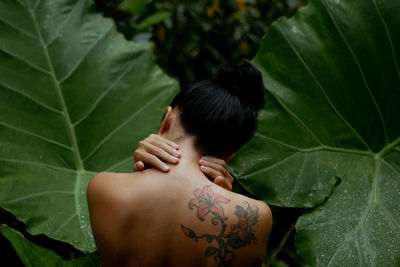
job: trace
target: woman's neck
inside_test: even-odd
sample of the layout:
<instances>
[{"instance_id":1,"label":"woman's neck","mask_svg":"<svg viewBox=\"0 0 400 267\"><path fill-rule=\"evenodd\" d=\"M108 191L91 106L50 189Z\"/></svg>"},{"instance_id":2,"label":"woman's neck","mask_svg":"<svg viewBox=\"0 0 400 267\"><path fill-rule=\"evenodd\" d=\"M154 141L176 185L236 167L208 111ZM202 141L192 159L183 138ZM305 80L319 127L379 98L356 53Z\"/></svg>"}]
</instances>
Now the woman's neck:
<instances>
[{"instance_id":1,"label":"woman's neck","mask_svg":"<svg viewBox=\"0 0 400 267\"><path fill-rule=\"evenodd\" d=\"M202 173L200 169L199 160L203 156L203 152L195 146L195 136L187 134L183 132L178 133L177 131L174 131L174 134L168 133L162 135L163 137L172 141L179 145L179 151L181 155L178 164L168 164L170 168L170 172L181 171L187 173L200 174L206 179L207 179Z\"/></svg>"},{"instance_id":2,"label":"woman's neck","mask_svg":"<svg viewBox=\"0 0 400 267\"><path fill-rule=\"evenodd\" d=\"M185 167L195 168L193 169L200 171L199 165L199 161L202 156L203 153L195 146L195 137L186 135L171 140L179 145L179 150L181 154L181 155L178 166L181 165Z\"/></svg>"}]
</instances>

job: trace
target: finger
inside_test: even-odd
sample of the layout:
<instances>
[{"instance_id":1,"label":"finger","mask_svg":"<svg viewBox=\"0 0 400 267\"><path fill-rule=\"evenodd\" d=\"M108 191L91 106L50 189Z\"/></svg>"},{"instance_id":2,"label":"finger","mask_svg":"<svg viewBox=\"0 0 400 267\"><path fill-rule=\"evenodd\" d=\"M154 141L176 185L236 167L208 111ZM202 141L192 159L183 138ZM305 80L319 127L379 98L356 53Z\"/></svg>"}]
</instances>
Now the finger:
<instances>
[{"instance_id":1,"label":"finger","mask_svg":"<svg viewBox=\"0 0 400 267\"><path fill-rule=\"evenodd\" d=\"M143 162L141 161L139 161L135 163L134 162L133 169L134 172L143 170L144 168L145 167Z\"/></svg>"},{"instance_id":2,"label":"finger","mask_svg":"<svg viewBox=\"0 0 400 267\"><path fill-rule=\"evenodd\" d=\"M167 152L160 148L154 145L150 144L148 144L146 148L146 152L159 158L160 159L164 160L166 162L173 163L177 163L179 162L179 158L178 158L167 153ZM144 160L142 160L142 161L143 161L150 163ZM149 156L151 155L146 155ZM146 156L145 154L144 156Z\"/></svg>"},{"instance_id":3,"label":"finger","mask_svg":"<svg viewBox=\"0 0 400 267\"><path fill-rule=\"evenodd\" d=\"M180 152L176 149L174 147L176 144L158 135L154 134L152 134L142 142L140 142L141 146L145 148L147 150L148 147L152 145L158 147L171 155L176 157L180 157Z\"/></svg>"},{"instance_id":4,"label":"finger","mask_svg":"<svg viewBox=\"0 0 400 267\"><path fill-rule=\"evenodd\" d=\"M217 176L214 180L214 183L230 191L232 190L232 184L221 176Z\"/></svg>"},{"instance_id":5,"label":"finger","mask_svg":"<svg viewBox=\"0 0 400 267\"><path fill-rule=\"evenodd\" d=\"M168 172L170 170L169 166L165 164L165 163L155 156L154 155L150 155L148 158L148 159L147 163L152 166L164 172Z\"/></svg>"},{"instance_id":6,"label":"finger","mask_svg":"<svg viewBox=\"0 0 400 267\"><path fill-rule=\"evenodd\" d=\"M177 150L172 147L168 144L164 142L160 141L156 141L158 142L151 143L155 146L158 147L166 152L172 156L178 157L178 159L181 155L181 153Z\"/></svg>"},{"instance_id":7,"label":"finger","mask_svg":"<svg viewBox=\"0 0 400 267\"><path fill-rule=\"evenodd\" d=\"M214 180L217 176L223 176L222 173L217 170L204 166L200 166L201 171L205 174L209 176Z\"/></svg>"},{"instance_id":8,"label":"finger","mask_svg":"<svg viewBox=\"0 0 400 267\"><path fill-rule=\"evenodd\" d=\"M154 142L161 143L165 143L169 146L176 150L179 149L179 146L175 143L157 134L151 134L148 138L150 143Z\"/></svg>"},{"instance_id":9,"label":"finger","mask_svg":"<svg viewBox=\"0 0 400 267\"><path fill-rule=\"evenodd\" d=\"M223 159L212 156L203 156L202 158L208 161L213 162L220 165L225 166L226 166L226 163L224 159L223 161Z\"/></svg>"},{"instance_id":10,"label":"finger","mask_svg":"<svg viewBox=\"0 0 400 267\"><path fill-rule=\"evenodd\" d=\"M227 181L231 186L234 181L234 179L230 173L224 160L218 158L212 157L202 157L199 162L200 162L200 165L203 165L210 168L215 169L220 172L221 172L224 177L223 178L227 180Z\"/></svg>"},{"instance_id":11,"label":"finger","mask_svg":"<svg viewBox=\"0 0 400 267\"><path fill-rule=\"evenodd\" d=\"M208 168L214 169L220 172L222 175L226 177L229 176L229 172L227 169L226 164L222 165L221 166L220 162L217 163L212 161L207 158L201 158L199 162L201 166L210 167Z\"/></svg>"},{"instance_id":12,"label":"finger","mask_svg":"<svg viewBox=\"0 0 400 267\"><path fill-rule=\"evenodd\" d=\"M174 149L178 150L179 149L179 145L167 139L163 138L164 141L170 146Z\"/></svg>"},{"instance_id":13,"label":"finger","mask_svg":"<svg viewBox=\"0 0 400 267\"><path fill-rule=\"evenodd\" d=\"M146 165L154 167L162 171L167 172L169 171L169 169L168 165L167 165L157 157L149 153L140 151L136 151L135 154L135 158L139 159Z\"/></svg>"}]
</instances>

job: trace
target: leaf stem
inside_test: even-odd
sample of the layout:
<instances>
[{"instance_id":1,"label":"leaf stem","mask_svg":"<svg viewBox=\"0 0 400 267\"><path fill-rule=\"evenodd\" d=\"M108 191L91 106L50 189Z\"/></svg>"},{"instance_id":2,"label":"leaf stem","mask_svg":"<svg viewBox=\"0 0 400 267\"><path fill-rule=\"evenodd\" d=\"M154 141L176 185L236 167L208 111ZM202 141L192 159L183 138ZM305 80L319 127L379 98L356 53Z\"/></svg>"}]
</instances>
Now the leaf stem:
<instances>
[{"instance_id":1,"label":"leaf stem","mask_svg":"<svg viewBox=\"0 0 400 267\"><path fill-rule=\"evenodd\" d=\"M400 144L400 137L394 141L385 146L380 152L375 155L375 159L380 159L384 157L384 156L398 145Z\"/></svg>"},{"instance_id":2,"label":"leaf stem","mask_svg":"<svg viewBox=\"0 0 400 267\"><path fill-rule=\"evenodd\" d=\"M288 239L295 229L295 223L293 223L280 242L278 247L273 253L270 257L265 265L267 267L269 267L271 264L275 259L278 255L285 245Z\"/></svg>"}]
</instances>

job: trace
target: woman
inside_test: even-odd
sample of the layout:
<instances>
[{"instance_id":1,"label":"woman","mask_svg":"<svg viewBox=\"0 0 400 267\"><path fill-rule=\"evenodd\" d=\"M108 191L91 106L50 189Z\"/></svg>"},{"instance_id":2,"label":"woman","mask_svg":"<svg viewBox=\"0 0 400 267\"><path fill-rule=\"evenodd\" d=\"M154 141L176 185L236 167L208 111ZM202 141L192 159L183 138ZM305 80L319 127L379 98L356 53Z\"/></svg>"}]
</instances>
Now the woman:
<instances>
[{"instance_id":1,"label":"woman","mask_svg":"<svg viewBox=\"0 0 400 267\"><path fill-rule=\"evenodd\" d=\"M257 115L264 103L263 97L264 89L260 73L257 69L248 63L244 62L234 69L227 69L221 72L216 81L204 81L193 84L180 91L169 106L159 131L160 136L179 145L180 156L179 165L169 164L169 171L165 173L152 168L139 172L122 174L112 173L99 173L91 180L88 189L88 202L93 232L103 266L257 266L261 265L265 252L272 224L272 216L268 206L264 203L229 191L212 183L199 168L199 162L203 155L211 155L228 161L235 156L235 152L252 137L255 131Z\"/></svg>"}]
</instances>

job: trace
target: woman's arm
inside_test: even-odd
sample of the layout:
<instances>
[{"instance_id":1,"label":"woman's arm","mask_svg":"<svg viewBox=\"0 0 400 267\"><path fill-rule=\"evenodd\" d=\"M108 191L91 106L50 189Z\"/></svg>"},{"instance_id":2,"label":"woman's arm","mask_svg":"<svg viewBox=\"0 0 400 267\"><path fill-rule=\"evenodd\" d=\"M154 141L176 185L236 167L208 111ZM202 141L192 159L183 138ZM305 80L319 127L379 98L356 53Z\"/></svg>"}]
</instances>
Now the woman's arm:
<instances>
[{"instance_id":1,"label":"woman's arm","mask_svg":"<svg viewBox=\"0 0 400 267\"><path fill-rule=\"evenodd\" d=\"M152 134L138 143L138 146L134 153L133 170L136 171L140 171L150 167L154 167L162 171L167 172L169 171L169 167L164 163L178 164L180 156L179 146L173 142L164 138L157 134ZM200 168L202 172L212 178L215 184L225 188L225 189L232 190L232 184L234 179L230 173L224 160L214 157L208 156L206 157L202 157L199 161Z\"/></svg>"}]
</instances>

